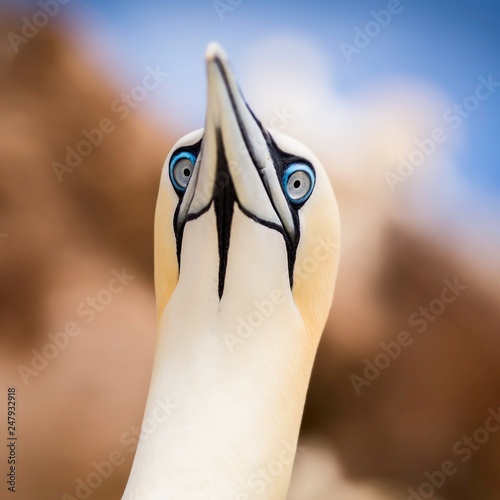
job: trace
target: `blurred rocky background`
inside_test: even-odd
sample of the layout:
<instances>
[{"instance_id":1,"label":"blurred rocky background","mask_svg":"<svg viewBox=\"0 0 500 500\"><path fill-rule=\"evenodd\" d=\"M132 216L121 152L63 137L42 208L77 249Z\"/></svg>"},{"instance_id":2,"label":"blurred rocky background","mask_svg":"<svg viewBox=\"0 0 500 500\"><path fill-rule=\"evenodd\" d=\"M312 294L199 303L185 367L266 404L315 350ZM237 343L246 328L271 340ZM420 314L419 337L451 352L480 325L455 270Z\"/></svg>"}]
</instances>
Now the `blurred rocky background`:
<instances>
[{"instance_id":1,"label":"blurred rocky background","mask_svg":"<svg viewBox=\"0 0 500 500\"><path fill-rule=\"evenodd\" d=\"M274 35L253 45L248 65L241 68L240 81L251 104L266 124L306 140L327 167L340 205L343 226L342 259L334 304L318 354L308 398L290 500L362 500L424 498L495 500L500 497L500 288L498 198L486 191L466 189L453 164L468 130L444 130L451 138L404 178L398 168L435 129L455 102L434 87L409 78L378 82L353 97L334 91L324 71L321 51L294 37ZM92 15L72 5L71 16L55 15L44 25L40 4L25 4L23 12L0 5L0 388L18 387L18 498L24 500L65 498L120 499L132 462L148 386L156 334L152 269L153 215L162 163L174 142L190 128L175 103L143 105L142 91L105 64L101 52L82 33ZM207 2L217 24L220 16L244 16L244 4L221 11ZM155 73L158 85L163 77L149 58L142 74ZM150 3L136 22L145 24L154 10ZM203 67L202 50L188 65ZM25 33L23 16L36 25ZM498 107L499 95L482 105ZM110 293L113 277L121 290ZM472 95L479 80L469 82ZM5 415L5 399L1 397L0 410ZM6 473L6 461L2 460L0 471ZM98 47L106 47L103 35Z\"/></svg>"}]
</instances>

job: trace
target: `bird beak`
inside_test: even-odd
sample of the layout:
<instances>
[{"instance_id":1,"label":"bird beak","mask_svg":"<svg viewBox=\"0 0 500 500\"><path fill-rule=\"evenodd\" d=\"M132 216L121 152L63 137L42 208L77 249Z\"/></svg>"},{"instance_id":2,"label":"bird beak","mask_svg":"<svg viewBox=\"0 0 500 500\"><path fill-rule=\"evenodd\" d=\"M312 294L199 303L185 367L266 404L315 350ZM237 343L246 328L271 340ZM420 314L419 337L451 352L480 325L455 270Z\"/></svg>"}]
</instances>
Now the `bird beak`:
<instances>
[{"instance_id":1,"label":"bird beak","mask_svg":"<svg viewBox=\"0 0 500 500\"><path fill-rule=\"evenodd\" d=\"M292 242L296 236L296 229L293 217L283 192L266 138L267 134L246 104L229 66L226 54L218 44L213 43L208 46L206 54L208 83L206 124L200 152L193 176L184 195L177 217L177 226L182 225L206 211L222 190L226 190L228 183L234 189L235 201L243 212L256 221L280 231Z\"/></svg>"}]
</instances>

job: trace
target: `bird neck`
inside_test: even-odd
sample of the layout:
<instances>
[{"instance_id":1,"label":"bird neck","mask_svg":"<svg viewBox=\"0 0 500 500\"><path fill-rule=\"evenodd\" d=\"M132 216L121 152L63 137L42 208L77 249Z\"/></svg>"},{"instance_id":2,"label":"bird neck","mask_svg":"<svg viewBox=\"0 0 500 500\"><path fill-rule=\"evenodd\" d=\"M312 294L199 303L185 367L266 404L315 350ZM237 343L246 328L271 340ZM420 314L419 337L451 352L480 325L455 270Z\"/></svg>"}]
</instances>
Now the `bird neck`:
<instances>
[{"instance_id":1,"label":"bird neck","mask_svg":"<svg viewBox=\"0 0 500 500\"><path fill-rule=\"evenodd\" d=\"M306 393L316 347L310 341L286 283L263 299L236 301L237 294L229 292L218 305L207 299L207 291L201 288L177 287L160 320L158 343L149 395L137 452L124 500L142 500L161 493L172 499L247 499L254 498L285 499L291 473ZM199 304L199 308L187 310L186 304Z\"/></svg>"}]
</instances>

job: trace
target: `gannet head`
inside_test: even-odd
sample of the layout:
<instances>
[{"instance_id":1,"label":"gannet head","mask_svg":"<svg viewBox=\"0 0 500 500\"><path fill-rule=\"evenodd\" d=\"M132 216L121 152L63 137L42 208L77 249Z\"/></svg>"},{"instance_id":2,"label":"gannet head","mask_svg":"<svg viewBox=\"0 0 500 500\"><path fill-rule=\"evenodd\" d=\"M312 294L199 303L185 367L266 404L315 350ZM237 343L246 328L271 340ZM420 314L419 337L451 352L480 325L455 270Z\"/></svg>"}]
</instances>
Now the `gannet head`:
<instances>
[{"instance_id":1,"label":"gannet head","mask_svg":"<svg viewBox=\"0 0 500 500\"><path fill-rule=\"evenodd\" d=\"M155 422L154 439L142 432L124 499L165 498L255 498L257 493L276 500L286 497L307 389L316 349L330 307L338 262L340 230L337 206L327 174L316 157L302 144L278 132L266 129L247 106L236 84L222 48L212 43L207 50L208 104L205 128L182 137L169 153L162 172L155 219L155 281L159 321L159 336L144 422ZM277 462L281 472L270 481L256 476ZM176 408L159 419L158 412L170 400Z\"/></svg>"},{"instance_id":2,"label":"gannet head","mask_svg":"<svg viewBox=\"0 0 500 500\"><path fill-rule=\"evenodd\" d=\"M273 297L273 292L287 290L281 300L292 301L298 310L308 332L318 340L326 320L332 298L339 254L340 228L337 205L328 177L322 165L310 150L299 142L281 133L265 128L247 105L236 83L224 51L218 44L211 43L206 52L208 87L208 100L205 128L191 133L180 139L167 156L163 169L159 192L155 223L155 279L158 313L160 319L175 289L182 283L191 290L194 302L198 291L208 307L215 311L224 308L225 304ZM187 315L193 306L199 304L185 304Z\"/></svg>"}]
</instances>

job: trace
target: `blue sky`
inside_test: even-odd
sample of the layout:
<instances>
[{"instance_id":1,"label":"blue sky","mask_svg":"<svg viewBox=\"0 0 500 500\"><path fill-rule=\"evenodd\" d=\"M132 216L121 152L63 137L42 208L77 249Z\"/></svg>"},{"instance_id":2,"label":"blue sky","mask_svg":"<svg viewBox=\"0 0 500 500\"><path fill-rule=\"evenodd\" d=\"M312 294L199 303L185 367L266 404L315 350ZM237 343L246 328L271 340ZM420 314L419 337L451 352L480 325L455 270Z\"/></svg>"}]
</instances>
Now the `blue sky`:
<instances>
[{"instance_id":1,"label":"blue sky","mask_svg":"<svg viewBox=\"0 0 500 500\"><path fill-rule=\"evenodd\" d=\"M159 108L174 96L179 105L179 121L188 128L202 126L205 90L203 65L192 62L201 60L207 42L213 39L220 41L230 53L235 66L256 40L281 32L292 32L310 39L326 54L337 91L346 95L375 82L396 76L428 83L440 90L453 102L460 102L474 91L478 77L492 75L500 82L500 3L496 0L400 0L403 9L372 43L348 64L340 48L341 42L353 42L355 26L363 27L371 18L370 10L386 9L390 0L342 0L320 1L290 0L275 2L260 0L220 0L235 7L220 19L211 0L125 2L116 0L73 0L64 8L77 15L98 38L108 33L113 46L102 48L110 66L132 82L143 75L146 67L160 63L171 76L164 103L160 98L154 101ZM457 151L455 160L467 181L474 187L498 196L500 192L499 136L500 128L500 90L464 123L463 140ZM13 3L0 0L3 5Z\"/></svg>"}]
</instances>

